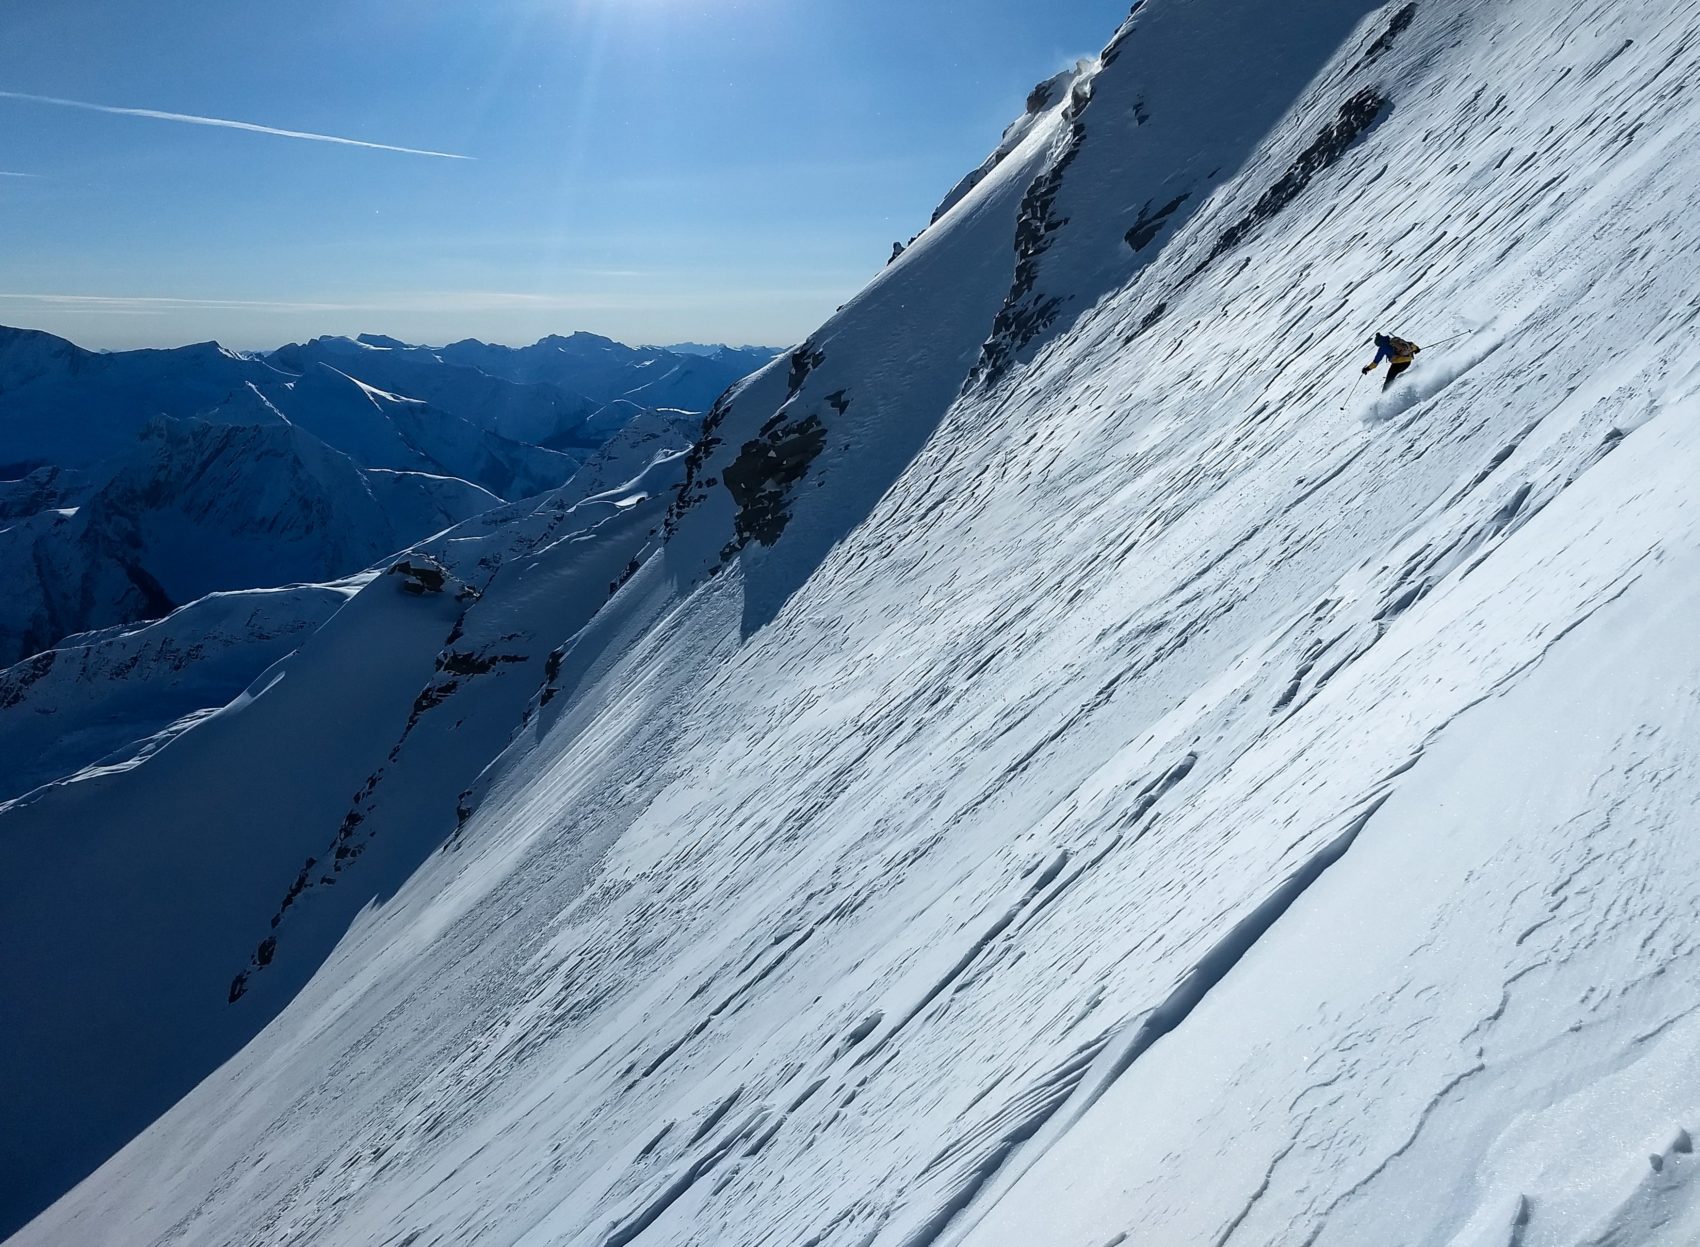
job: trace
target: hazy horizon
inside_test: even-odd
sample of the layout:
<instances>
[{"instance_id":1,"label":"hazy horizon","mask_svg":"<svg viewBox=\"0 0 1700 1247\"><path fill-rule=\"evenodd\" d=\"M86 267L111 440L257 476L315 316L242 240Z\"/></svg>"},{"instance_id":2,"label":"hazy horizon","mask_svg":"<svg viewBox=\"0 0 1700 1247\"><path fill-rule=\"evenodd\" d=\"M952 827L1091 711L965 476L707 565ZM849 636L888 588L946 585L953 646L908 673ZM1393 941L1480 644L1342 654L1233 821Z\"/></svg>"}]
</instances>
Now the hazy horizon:
<instances>
[{"instance_id":1,"label":"hazy horizon","mask_svg":"<svg viewBox=\"0 0 1700 1247\"><path fill-rule=\"evenodd\" d=\"M209 343L247 354L267 354L292 345L300 345L321 337L340 337L352 339L362 336L396 339L406 346L439 349L461 341L475 340L488 345L518 349L534 345L549 337L570 337L580 332L606 338L633 349L658 349L688 355L699 347L727 347L738 350L757 350L783 352L796 343L713 342L685 339L662 341L630 340L576 326L548 330L534 337L521 340L498 340L470 335L429 340L415 340L380 329L366 328L353 333L315 333L289 340L246 345L214 337L116 347L98 345L79 339L74 333L0 320L0 331L9 329L47 333L87 350L114 353L130 350L169 350Z\"/></svg>"}]
</instances>

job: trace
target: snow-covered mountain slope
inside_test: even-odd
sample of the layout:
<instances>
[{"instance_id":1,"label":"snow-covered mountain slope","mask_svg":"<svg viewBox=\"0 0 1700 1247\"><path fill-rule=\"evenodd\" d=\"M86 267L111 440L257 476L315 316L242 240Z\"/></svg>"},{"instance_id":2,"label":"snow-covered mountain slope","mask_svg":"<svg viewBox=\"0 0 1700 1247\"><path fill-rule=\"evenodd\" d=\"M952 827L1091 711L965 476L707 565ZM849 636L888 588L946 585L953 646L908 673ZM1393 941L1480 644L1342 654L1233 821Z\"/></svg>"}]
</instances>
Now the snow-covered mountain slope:
<instances>
[{"instance_id":1,"label":"snow-covered mountain slope","mask_svg":"<svg viewBox=\"0 0 1700 1247\"><path fill-rule=\"evenodd\" d=\"M680 477L677 456L620 490L577 502L551 495L480 516L402 558L302 642L300 625L323 604L296 595L346 595L352 586L304 587L268 605L246 593L206 599L149 628L36 657L0 677L5 741L66 778L0 808L5 844L32 856L28 892L0 910L0 937L14 954L6 996L31 1001L27 1019L0 1035L0 1069L7 1070L6 1197L65 1186L113 1151L252 1036L289 999L364 907L392 893L454 829L458 797L507 743L559 659L550 652L592 616L658 523ZM203 696L284 639L279 620L295 634L289 652L220 709ZM175 671L186 643L201 646L209 667ZM122 755L84 770L96 747ZM89 1026L88 1002L101 997L101 1024Z\"/></svg>"},{"instance_id":2,"label":"snow-covered mountain slope","mask_svg":"<svg viewBox=\"0 0 1700 1247\"><path fill-rule=\"evenodd\" d=\"M648 407L705 411L730 385L770 362L774 354L762 348L719 347L708 352L678 352L656 347L631 347L596 334L578 332L565 336L551 335L528 347L514 348L468 340L435 349L445 362L465 365L517 383L551 383L602 403L624 398Z\"/></svg>"},{"instance_id":3,"label":"snow-covered mountain slope","mask_svg":"<svg viewBox=\"0 0 1700 1247\"><path fill-rule=\"evenodd\" d=\"M620 395L621 399L652 409L679 409L704 412L731 384L772 361L775 355L762 352L754 359L751 354L728 349L708 356L688 355L646 364L634 373L632 386Z\"/></svg>"},{"instance_id":4,"label":"snow-covered mountain slope","mask_svg":"<svg viewBox=\"0 0 1700 1247\"><path fill-rule=\"evenodd\" d=\"M129 450L137 434L159 415L234 423L294 422L367 467L420 470L463 477L506 498L526 497L557 486L633 413L658 407L703 412L730 384L773 358L760 348L715 348L698 355L629 346L582 333L516 349L468 341L438 350L367 335L357 339L324 337L255 357L204 344L169 351L89 352L48 334L0 327L0 476L18 477L45 466L86 470ZM571 387L580 380L590 397Z\"/></svg>"},{"instance_id":5,"label":"snow-covered mountain slope","mask_svg":"<svg viewBox=\"0 0 1700 1247\"><path fill-rule=\"evenodd\" d=\"M45 334L0 330L0 461L33 470L0 486L0 570L13 590L0 608L0 663L14 662L81 631L150 619L208 592L321 581L348 574L504 500L540 496L577 477L576 499L616 487L661 453L682 451L700 421L676 410L652 413L634 400L593 401L546 383L508 381L389 339L321 338L259 359L209 347L101 356ZM748 354L725 349L702 359L606 344L633 389L656 368L725 372ZM175 425L154 411L189 421Z\"/></svg>"},{"instance_id":6,"label":"snow-covered mountain slope","mask_svg":"<svg viewBox=\"0 0 1700 1247\"><path fill-rule=\"evenodd\" d=\"M47 648L69 634L154 618L214 591L325 581L355 572L410 543L498 505L499 499L464 480L414 473L367 471L291 423L248 425L159 418L149 425L132 453L104 468L104 479L73 508L57 508L0 528L0 569L5 569L9 591L0 601L0 662L10 663Z\"/></svg>"},{"instance_id":7,"label":"snow-covered mountain slope","mask_svg":"<svg viewBox=\"0 0 1700 1247\"><path fill-rule=\"evenodd\" d=\"M749 345L735 346L694 342L669 343L663 348L675 354L684 355L709 356L721 355L729 352L744 355L752 366L747 371L753 371L783 352L783 348Z\"/></svg>"},{"instance_id":8,"label":"snow-covered mountain slope","mask_svg":"<svg viewBox=\"0 0 1700 1247\"><path fill-rule=\"evenodd\" d=\"M282 395L267 395L266 404L284 410L290 423L304 429L364 467L423 472L458 477L508 500L532 496L560 484L576 470L581 458L513 440L415 398L383 390L328 365L315 362L304 374L286 383ZM233 418L227 410L214 410L207 418L217 420ZM258 395L243 396L245 409Z\"/></svg>"},{"instance_id":9,"label":"snow-covered mountain slope","mask_svg":"<svg viewBox=\"0 0 1700 1247\"><path fill-rule=\"evenodd\" d=\"M0 672L0 755L10 760L0 778L0 803L89 767L126 767L149 755L204 713L226 705L270 666L293 651L337 610L369 576L346 582L211 594L158 620L79 635Z\"/></svg>"},{"instance_id":10,"label":"snow-covered mountain slope","mask_svg":"<svg viewBox=\"0 0 1700 1247\"><path fill-rule=\"evenodd\" d=\"M1095 1246L1110 1244L1689 1244L1700 1232L1700 995L1692 961L1700 882L1687 845L1699 774L1700 499L1696 180L1700 4L1588 0L1144 1L1103 53L903 255L799 349L715 405L673 500L642 487L595 504L620 528L600 553L523 506L492 510L436 543L444 592L411 595L381 576L250 694L127 771L57 786L0 814L20 900L0 913L4 993L31 1002L0 1066L27 1072L2 1144L25 1213L250 1036L240 1051L17 1237L19 1243ZM1351 390L1378 327L1430 343L1406 382L1381 399ZM624 559L600 594L564 593L549 569L584 555L582 584ZM513 546L521 541L465 613L444 596Z\"/></svg>"},{"instance_id":11,"label":"snow-covered mountain slope","mask_svg":"<svg viewBox=\"0 0 1700 1247\"><path fill-rule=\"evenodd\" d=\"M1053 106L1071 93L1076 83L1085 79L1093 67L1092 62L1084 62L1073 69L1064 71L1037 85L1029 94L1026 111L1006 128L999 144L982 164L961 179L944 198L934 212L930 223L935 224L1006 159L1023 145L1034 128L1050 119Z\"/></svg>"},{"instance_id":12,"label":"snow-covered mountain slope","mask_svg":"<svg viewBox=\"0 0 1700 1247\"><path fill-rule=\"evenodd\" d=\"M304 373L321 363L377 388L415 398L513 441L565 450L586 445L577 432L600 404L549 383L518 383L495 377L472 367L445 362L436 351L363 334L361 338L320 337L303 344L291 344L267 355L268 361L293 373Z\"/></svg>"},{"instance_id":13,"label":"snow-covered mountain slope","mask_svg":"<svg viewBox=\"0 0 1700 1247\"><path fill-rule=\"evenodd\" d=\"M356 339L324 337L269 353L267 362L295 373L309 373L316 363L335 369L371 386L420 399L509 439L579 454L594 451L635 416L654 409L701 413L733 383L770 362L779 353L765 348L697 347L687 350L630 346L583 332L516 349L468 340L440 348L411 345L389 338L365 334Z\"/></svg>"},{"instance_id":14,"label":"snow-covered mountain slope","mask_svg":"<svg viewBox=\"0 0 1700 1247\"><path fill-rule=\"evenodd\" d=\"M17 479L0 482L0 521L28 518L52 510L63 510L74 506L77 500L87 492L89 484L86 474L72 469L53 467L41 467Z\"/></svg>"},{"instance_id":15,"label":"snow-covered mountain slope","mask_svg":"<svg viewBox=\"0 0 1700 1247\"><path fill-rule=\"evenodd\" d=\"M682 459L693 445L702 424L701 415L674 410L636 411L630 415L604 444L590 456L564 487L554 493L555 500L573 502L618 489L632 480L644 477L656 463Z\"/></svg>"},{"instance_id":16,"label":"snow-covered mountain slope","mask_svg":"<svg viewBox=\"0 0 1700 1247\"><path fill-rule=\"evenodd\" d=\"M194 417L250 385L265 389L288 380L288 376L261 360L206 343L169 350L141 350L107 354L88 351L46 333L0 326L0 477L16 476L43 465L86 469L129 449L140 429L156 416Z\"/></svg>"}]
</instances>

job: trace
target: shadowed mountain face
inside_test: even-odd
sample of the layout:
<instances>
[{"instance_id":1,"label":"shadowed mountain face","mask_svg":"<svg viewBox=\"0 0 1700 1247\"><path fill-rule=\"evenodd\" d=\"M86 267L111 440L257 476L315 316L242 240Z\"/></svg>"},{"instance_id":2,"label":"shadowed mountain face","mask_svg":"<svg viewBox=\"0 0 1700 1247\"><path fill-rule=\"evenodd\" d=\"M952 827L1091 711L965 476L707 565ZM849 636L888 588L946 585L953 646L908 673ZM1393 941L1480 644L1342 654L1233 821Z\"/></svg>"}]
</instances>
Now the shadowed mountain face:
<instances>
[{"instance_id":1,"label":"shadowed mountain face","mask_svg":"<svg viewBox=\"0 0 1700 1247\"><path fill-rule=\"evenodd\" d=\"M513 382L554 384L604 403L624 398L647 407L704 411L732 384L771 361L779 352L761 347L696 349L682 352L653 347L630 347L597 335L581 332L566 336L551 336L525 348L510 348L473 341L458 342L435 350L444 361L467 365Z\"/></svg>"},{"instance_id":2,"label":"shadowed mountain face","mask_svg":"<svg viewBox=\"0 0 1700 1247\"><path fill-rule=\"evenodd\" d=\"M0 997L29 1003L0 1034L0 1070L26 1070L0 1129L0 1168L21 1247L81 1243L111 1225L137 1244L987 1247L1687 1245L1700 1240L1699 867L1691 848L1700 725L1700 370L1695 364L1700 7L1610 0L1143 1L1097 57L1050 83L911 245L824 326L712 402L686 451L667 453L671 416L653 412L589 480L484 511L341 588L93 637L0 686L31 718L0 738L24 746L43 707L100 749L44 748L62 774L0 809L14 888L0 914ZM560 339L471 368L542 386L544 361L618 355L595 340ZM1379 329L1425 347L1386 390L1359 376ZM209 637L206 679L192 690L179 639L191 622ZM406 396L366 381L374 448ZM4 497L62 500L77 481L34 476ZM98 680L129 693L103 718Z\"/></svg>"},{"instance_id":3,"label":"shadowed mountain face","mask_svg":"<svg viewBox=\"0 0 1700 1247\"><path fill-rule=\"evenodd\" d=\"M438 413L509 441L581 453L602 444L608 433L595 424L603 409L618 401L632 408L704 412L728 386L773 359L774 353L763 348L717 348L679 352L653 347L630 347L588 333L547 339L520 349L467 340L441 349L415 346L380 336L318 338L261 355L233 352L211 343L166 350L91 352L43 332L0 327L0 477L15 478L43 465L85 467L126 450L142 426L155 416L200 417L232 402L254 411L264 404L291 419L311 410L290 397L303 380L324 369L344 374L368 390L422 402Z\"/></svg>"},{"instance_id":4,"label":"shadowed mountain face","mask_svg":"<svg viewBox=\"0 0 1700 1247\"><path fill-rule=\"evenodd\" d=\"M76 505L41 512L0 531L0 566L11 567L10 590L0 605L0 662L10 662L44 649L71 633L153 618L214 591L324 581L359 570L414 540L498 505L499 499L464 480L415 472L365 470L292 424L232 425L160 418L149 426L132 455L104 467L99 486L79 496Z\"/></svg>"},{"instance_id":5,"label":"shadowed mountain face","mask_svg":"<svg viewBox=\"0 0 1700 1247\"><path fill-rule=\"evenodd\" d=\"M389 339L322 338L258 357L207 346L102 355L41 333L0 328L0 458L14 477L0 483L0 569L13 589L0 607L0 667L78 632L157 617L208 592L339 578L507 499L534 497L567 483L590 461L606 485L610 462L639 470L632 448L678 451L695 435L689 403L705 405L762 355L722 348L700 355L631 348L597 338L594 352L579 345L542 371L554 380L517 380ZM525 351L483 347L491 359L542 358L543 344ZM577 378L591 384L595 398L562 386ZM457 353L470 358L482 344L462 343ZM575 370L571 359L596 360Z\"/></svg>"}]
</instances>

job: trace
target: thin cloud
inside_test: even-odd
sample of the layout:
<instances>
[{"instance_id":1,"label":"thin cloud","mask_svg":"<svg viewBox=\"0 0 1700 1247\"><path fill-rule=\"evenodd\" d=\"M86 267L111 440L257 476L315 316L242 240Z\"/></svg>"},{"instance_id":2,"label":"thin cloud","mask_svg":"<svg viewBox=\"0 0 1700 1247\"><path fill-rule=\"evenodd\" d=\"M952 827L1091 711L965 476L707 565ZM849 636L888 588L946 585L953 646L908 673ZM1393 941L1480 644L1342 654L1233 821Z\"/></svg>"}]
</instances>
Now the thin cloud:
<instances>
[{"instance_id":1,"label":"thin cloud","mask_svg":"<svg viewBox=\"0 0 1700 1247\"><path fill-rule=\"evenodd\" d=\"M78 109L112 115L129 116L238 130L268 135L453 160L472 160L476 158L467 155L385 144L317 133L297 131L226 119L154 110L110 106L88 102L9 91L0 91L0 98Z\"/></svg>"},{"instance_id":2,"label":"thin cloud","mask_svg":"<svg viewBox=\"0 0 1700 1247\"><path fill-rule=\"evenodd\" d=\"M23 172L0 170L0 177L22 179L39 179L41 175L31 173Z\"/></svg>"}]
</instances>

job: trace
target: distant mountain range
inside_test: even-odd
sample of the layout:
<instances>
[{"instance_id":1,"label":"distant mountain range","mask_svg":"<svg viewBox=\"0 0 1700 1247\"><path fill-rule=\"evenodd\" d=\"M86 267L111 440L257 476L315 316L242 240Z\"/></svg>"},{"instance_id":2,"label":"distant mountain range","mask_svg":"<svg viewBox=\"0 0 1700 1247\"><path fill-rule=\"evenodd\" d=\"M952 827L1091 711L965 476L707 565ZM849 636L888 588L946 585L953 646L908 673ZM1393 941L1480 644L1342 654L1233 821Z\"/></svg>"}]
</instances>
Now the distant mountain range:
<instances>
[{"instance_id":1,"label":"distant mountain range","mask_svg":"<svg viewBox=\"0 0 1700 1247\"><path fill-rule=\"evenodd\" d=\"M0 602L0 667L47 648L75 633L156 618L207 593L333 580L499 504L557 490L582 473L605 489L692 442L702 412L732 383L772 357L761 348L636 348L583 332L516 349L469 340L434 349L379 336L323 337L266 353L241 353L208 342L170 350L95 353L43 332L0 327L0 571L11 590Z\"/></svg>"}]
</instances>

